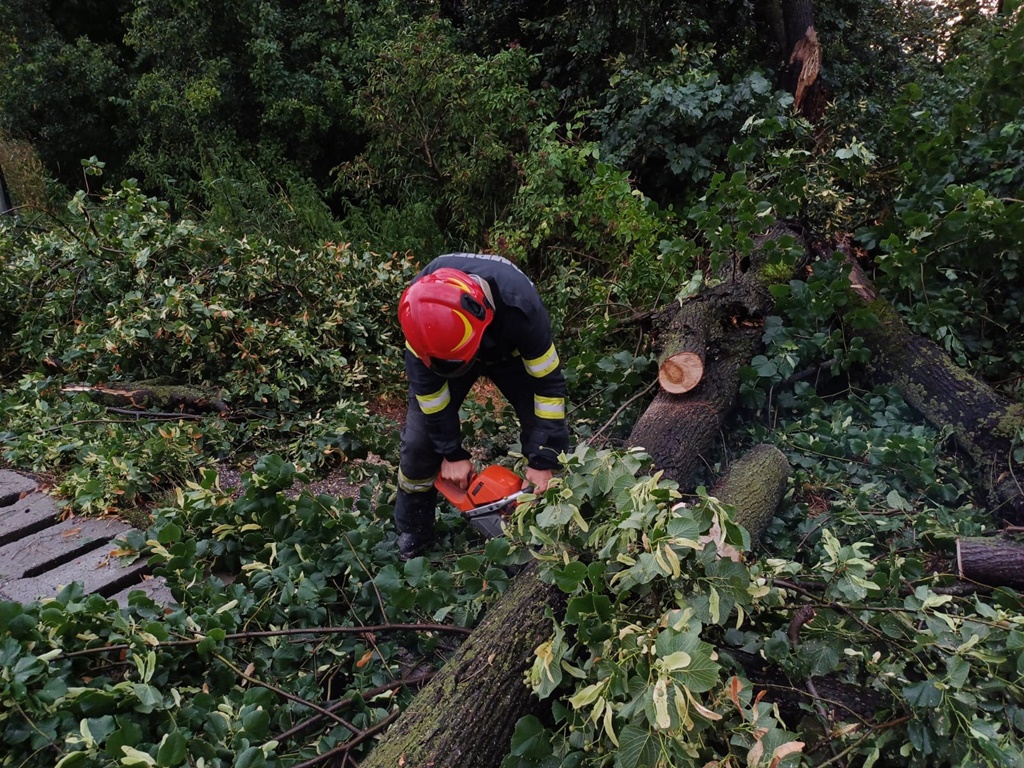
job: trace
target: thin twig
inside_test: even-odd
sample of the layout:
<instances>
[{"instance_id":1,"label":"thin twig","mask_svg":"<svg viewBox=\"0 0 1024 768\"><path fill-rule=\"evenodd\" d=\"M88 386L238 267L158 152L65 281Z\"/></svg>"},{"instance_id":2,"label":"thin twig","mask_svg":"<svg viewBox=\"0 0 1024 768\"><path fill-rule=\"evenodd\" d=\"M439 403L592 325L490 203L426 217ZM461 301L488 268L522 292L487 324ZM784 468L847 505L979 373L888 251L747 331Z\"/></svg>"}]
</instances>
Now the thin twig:
<instances>
[{"instance_id":1,"label":"thin twig","mask_svg":"<svg viewBox=\"0 0 1024 768\"><path fill-rule=\"evenodd\" d=\"M903 724L911 719L905 716L876 726L870 726L870 731L866 733L859 739L845 749L819 765L819 768L823 768L834 763L839 763L849 754L864 743L874 732L885 730Z\"/></svg>"},{"instance_id":2,"label":"thin twig","mask_svg":"<svg viewBox=\"0 0 1024 768\"><path fill-rule=\"evenodd\" d=\"M795 612L788 629L788 637L795 652L800 646L799 634L804 625L815 618L816 613L813 607L809 605L804 605ZM824 727L831 730L832 720L823 706L822 699L813 681L812 675L808 675L803 684L812 699L812 706ZM828 746L834 756L838 756L839 752L835 744L829 739Z\"/></svg>"},{"instance_id":3,"label":"thin twig","mask_svg":"<svg viewBox=\"0 0 1024 768\"><path fill-rule=\"evenodd\" d=\"M470 634L470 628L439 624L383 624L381 625L321 627L317 628L294 628L226 634L223 640L238 640L299 635L358 634L370 632L409 631L431 631ZM98 646L62 654L59 658L69 658L96 654L110 651L131 650L134 646L127 644ZM205 635L187 639L159 642L154 648L184 647L197 645L207 639Z\"/></svg>"},{"instance_id":4,"label":"thin twig","mask_svg":"<svg viewBox=\"0 0 1024 768\"><path fill-rule=\"evenodd\" d=\"M328 710L317 704L290 693L274 685L255 678L246 673L220 654L215 654L216 658L226 665L240 677L250 683L267 689L290 701L314 710L325 716L330 718L347 729L355 736L361 736L365 732L344 718Z\"/></svg>"},{"instance_id":5,"label":"thin twig","mask_svg":"<svg viewBox=\"0 0 1024 768\"><path fill-rule=\"evenodd\" d=\"M590 443L594 441L608 428L612 425L623 411L635 401L647 395L652 388L658 383L658 379L653 379L643 390L627 400L614 412L608 421L589 438Z\"/></svg>"},{"instance_id":6,"label":"thin twig","mask_svg":"<svg viewBox=\"0 0 1024 768\"><path fill-rule=\"evenodd\" d=\"M106 410L112 413L134 416L135 419L145 418L157 420L201 420L208 417L208 415L181 413L140 410L110 406Z\"/></svg>"},{"instance_id":7,"label":"thin twig","mask_svg":"<svg viewBox=\"0 0 1024 768\"><path fill-rule=\"evenodd\" d=\"M311 768L330 758L345 753L347 756L352 748L384 729L399 716L401 712L393 712L374 726L365 730L358 736L324 753L293 767L294 768Z\"/></svg>"},{"instance_id":8,"label":"thin twig","mask_svg":"<svg viewBox=\"0 0 1024 768\"><path fill-rule=\"evenodd\" d=\"M381 693L401 687L414 686L427 682L435 676L436 672L430 671L416 676L404 678L369 690L360 692L359 696L367 700ZM278 735L274 740L281 742L288 740L308 729L324 718L318 714L310 717ZM326 708L332 712L349 705L354 701L355 695L338 701Z\"/></svg>"}]
</instances>

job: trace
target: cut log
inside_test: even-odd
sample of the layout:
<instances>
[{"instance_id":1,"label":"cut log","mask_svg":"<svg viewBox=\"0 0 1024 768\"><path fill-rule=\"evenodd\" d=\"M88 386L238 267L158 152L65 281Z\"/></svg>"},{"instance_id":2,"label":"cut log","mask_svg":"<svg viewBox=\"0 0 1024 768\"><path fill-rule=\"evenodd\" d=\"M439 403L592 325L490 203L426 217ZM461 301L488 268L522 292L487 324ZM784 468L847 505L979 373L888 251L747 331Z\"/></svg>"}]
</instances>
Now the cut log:
<instances>
[{"instance_id":1,"label":"cut log","mask_svg":"<svg viewBox=\"0 0 1024 768\"><path fill-rule=\"evenodd\" d=\"M960 578L981 584L994 587L1004 586L1019 589L1024 588L1024 544L1001 538L990 538L973 537L957 539L956 546L958 570Z\"/></svg>"},{"instance_id":2,"label":"cut log","mask_svg":"<svg viewBox=\"0 0 1024 768\"><path fill-rule=\"evenodd\" d=\"M872 354L868 369L874 382L895 386L909 404L938 429L952 427L957 444L971 457L980 470L985 493L993 514L1015 524L1024 524L1024 466L1013 459L1014 438L1024 427L1024 405L1002 397L990 387L959 368L937 344L912 332L889 303L876 295L868 278L857 266L849 275L854 291L880 320L874 328L858 328L855 332L863 337Z\"/></svg>"},{"instance_id":3,"label":"cut log","mask_svg":"<svg viewBox=\"0 0 1024 768\"><path fill-rule=\"evenodd\" d=\"M776 447L766 444L754 447L730 466L726 474L715 485L709 494L735 507L734 520L749 532L752 544L756 545L770 522L787 486L790 476L790 465L784 454Z\"/></svg>"},{"instance_id":4,"label":"cut log","mask_svg":"<svg viewBox=\"0 0 1024 768\"><path fill-rule=\"evenodd\" d=\"M678 352L660 363L658 376L660 385L663 390L672 394L682 394L695 388L702 378L704 369L703 357L695 352Z\"/></svg>"}]
</instances>

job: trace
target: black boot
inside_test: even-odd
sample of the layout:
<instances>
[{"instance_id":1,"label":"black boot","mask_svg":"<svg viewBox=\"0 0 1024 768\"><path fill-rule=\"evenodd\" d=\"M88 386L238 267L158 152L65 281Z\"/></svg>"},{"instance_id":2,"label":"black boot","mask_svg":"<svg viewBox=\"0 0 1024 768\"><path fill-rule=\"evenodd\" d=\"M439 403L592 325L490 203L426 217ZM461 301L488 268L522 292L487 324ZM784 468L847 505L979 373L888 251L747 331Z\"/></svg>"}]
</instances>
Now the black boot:
<instances>
[{"instance_id":1,"label":"black boot","mask_svg":"<svg viewBox=\"0 0 1024 768\"><path fill-rule=\"evenodd\" d=\"M424 554L434 543L434 527L436 500L436 491L432 490L419 493L408 493L399 489L397 495L394 513L396 527L399 533L398 542L399 556L401 560L405 561Z\"/></svg>"},{"instance_id":2,"label":"black boot","mask_svg":"<svg viewBox=\"0 0 1024 768\"><path fill-rule=\"evenodd\" d=\"M399 534L398 543L399 559L404 562L424 554L430 549L434 542L433 531L422 531L420 532L404 532Z\"/></svg>"}]
</instances>

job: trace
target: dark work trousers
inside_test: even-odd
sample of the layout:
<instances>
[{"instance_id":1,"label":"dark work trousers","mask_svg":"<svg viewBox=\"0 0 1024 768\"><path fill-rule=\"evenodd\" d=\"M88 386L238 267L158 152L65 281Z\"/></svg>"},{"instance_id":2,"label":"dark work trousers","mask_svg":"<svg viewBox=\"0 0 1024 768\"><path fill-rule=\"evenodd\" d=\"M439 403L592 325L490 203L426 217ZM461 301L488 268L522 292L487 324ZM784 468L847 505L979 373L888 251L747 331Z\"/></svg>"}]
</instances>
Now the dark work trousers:
<instances>
[{"instance_id":1,"label":"dark work trousers","mask_svg":"<svg viewBox=\"0 0 1024 768\"><path fill-rule=\"evenodd\" d=\"M437 493L432 484L440 469L443 456L437 453L427 429L426 417L420 409L414 395L410 391L406 421L401 436L399 488L395 506L395 523L399 532L425 536L431 536L434 524ZM477 362L465 375L448 380L451 402L448 407L459 409L475 381L482 376L490 379L513 407L519 419L523 452L527 456L536 454L542 446L529 444L529 436L544 432L535 428L533 379L526 371L521 359L517 357L510 360L493 363ZM403 490L402 484L417 490Z\"/></svg>"}]
</instances>

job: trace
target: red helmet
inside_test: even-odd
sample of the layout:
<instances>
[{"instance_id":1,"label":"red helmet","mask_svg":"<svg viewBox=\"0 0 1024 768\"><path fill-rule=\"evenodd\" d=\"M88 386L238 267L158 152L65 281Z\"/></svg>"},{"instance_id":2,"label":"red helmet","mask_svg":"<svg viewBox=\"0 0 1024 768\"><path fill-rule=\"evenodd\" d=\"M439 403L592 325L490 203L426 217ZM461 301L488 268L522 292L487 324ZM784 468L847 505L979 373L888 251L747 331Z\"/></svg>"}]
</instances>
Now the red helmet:
<instances>
[{"instance_id":1,"label":"red helmet","mask_svg":"<svg viewBox=\"0 0 1024 768\"><path fill-rule=\"evenodd\" d=\"M408 348L434 372L445 377L452 377L464 373L472 363L479 348L484 331L493 318L493 310L480 284L468 274L452 268L441 268L415 281L403 292L399 304L398 315Z\"/></svg>"}]
</instances>

